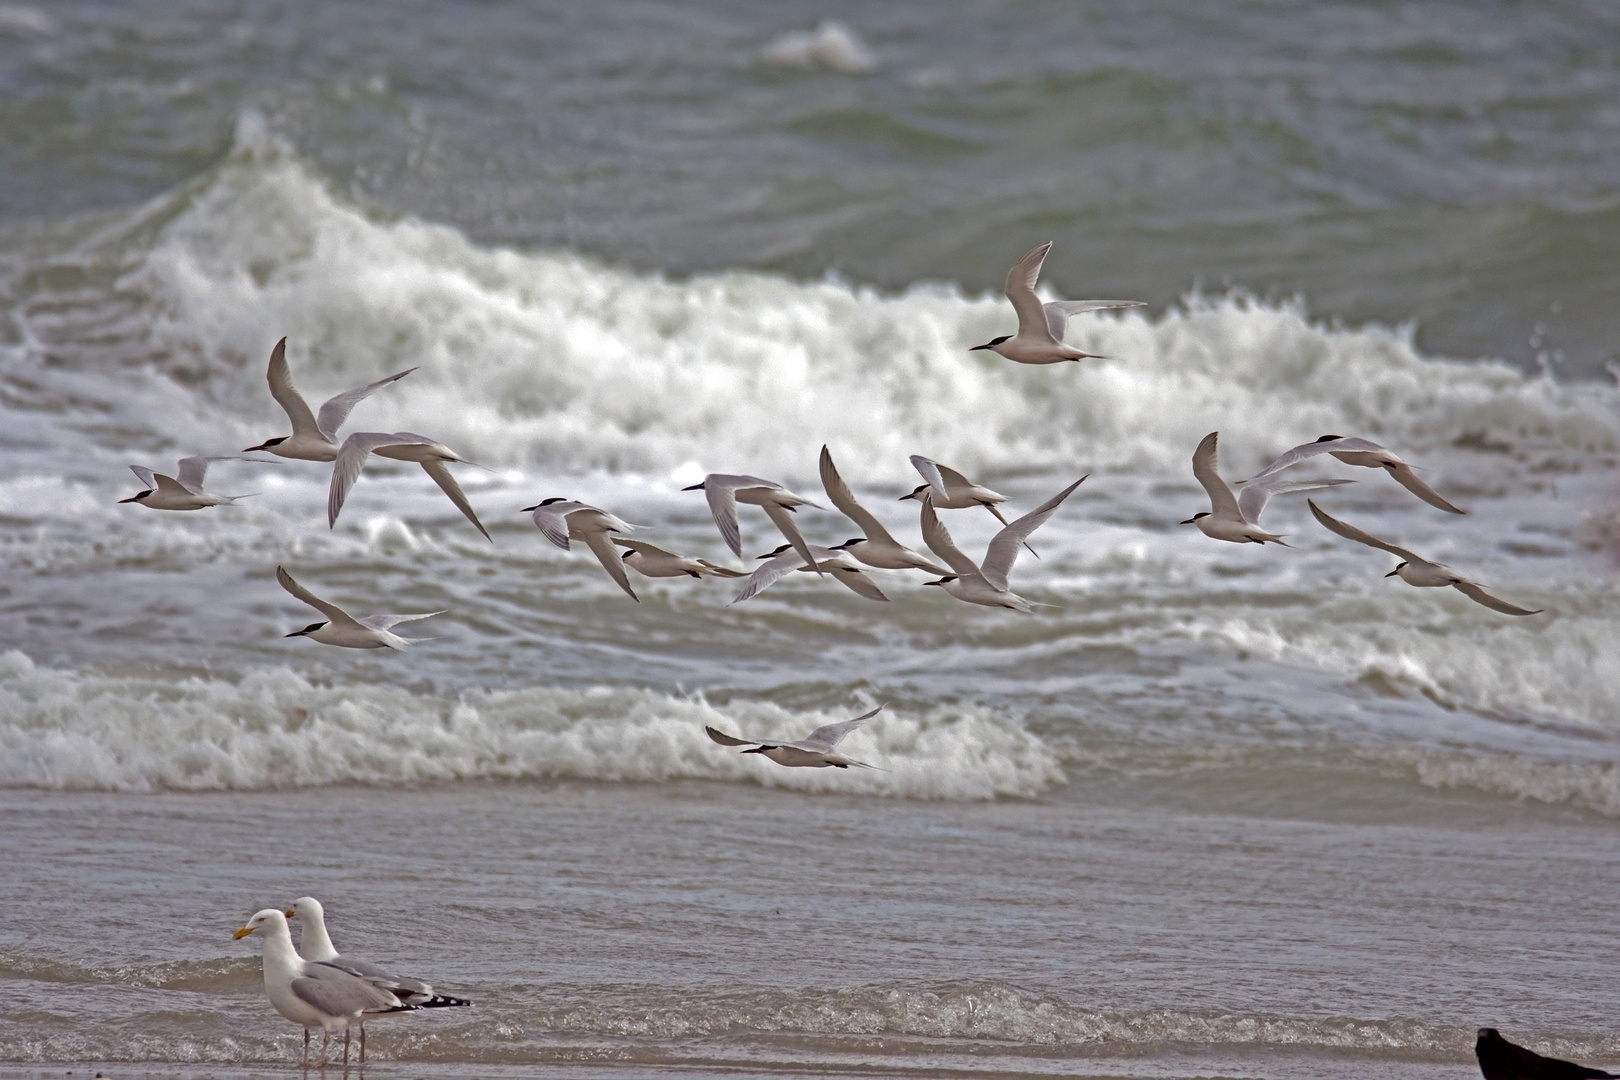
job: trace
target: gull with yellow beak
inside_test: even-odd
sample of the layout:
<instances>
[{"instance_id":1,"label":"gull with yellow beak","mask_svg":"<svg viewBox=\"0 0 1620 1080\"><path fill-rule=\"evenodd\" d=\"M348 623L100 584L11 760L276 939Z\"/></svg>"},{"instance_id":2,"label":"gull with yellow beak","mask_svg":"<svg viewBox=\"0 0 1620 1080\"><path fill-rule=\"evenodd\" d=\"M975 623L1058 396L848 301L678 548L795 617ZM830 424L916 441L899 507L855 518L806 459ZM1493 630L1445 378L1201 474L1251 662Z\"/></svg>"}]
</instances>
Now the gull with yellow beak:
<instances>
[{"instance_id":1,"label":"gull with yellow beak","mask_svg":"<svg viewBox=\"0 0 1620 1080\"><path fill-rule=\"evenodd\" d=\"M344 1061L347 1065L350 1042L350 1025L362 1023L365 1017L414 1010L416 1006L407 1004L392 992L328 964L307 962L299 956L293 944L284 911L274 908L259 911L233 935L236 940L257 933L264 939L263 976L269 1002L280 1014L305 1029L303 1062L307 1063L310 1030L321 1028L323 1036L318 1067L325 1067L332 1030L344 1029Z\"/></svg>"}]
</instances>

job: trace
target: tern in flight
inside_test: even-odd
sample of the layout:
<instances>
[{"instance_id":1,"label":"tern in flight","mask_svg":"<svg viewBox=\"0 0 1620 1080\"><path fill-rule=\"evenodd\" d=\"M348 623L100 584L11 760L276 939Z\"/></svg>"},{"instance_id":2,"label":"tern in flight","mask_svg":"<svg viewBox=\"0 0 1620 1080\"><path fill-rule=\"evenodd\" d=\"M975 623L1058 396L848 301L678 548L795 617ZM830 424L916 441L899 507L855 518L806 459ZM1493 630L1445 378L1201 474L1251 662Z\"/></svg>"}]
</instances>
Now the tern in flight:
<instances>
[{"instance_id":1,"label":"tern in flight","mask_svg":"<svg viewBox=\"0 0 1620 1080\"><path fill-rule=\"evenodd\" d=\"M1308 504L1315 518L1332 532L1361 544L1386 551L1404 560L1385 577L1397 576L1410 585L1417 587L1453 587L1473 601L1500 613L1517 616L1527 616L1541 613L1544 609L1524 609L1489 594L1477 583L1460 575L1448 567L1425 559L1411 551L1381 540L1322 511L1312 499Z\"/></svg>"},{"instance_id":2,"label":"tern in flight","mask_svg":"<svg viewBox=\"0 0 1620 1080\"><path fill-rule=\"evenodd\" d=\"M1064 501L1087 477L1083 476L1029 514L1017 519L997 533L988 546L982 565L976 563L959 549L938 517L931 502L924 499L921 514L922 533L927 546L953 569L953 574L925 584L939 586L957 599L982 606L1001 607L1028 613L1033 611L1034 604L1010 590L1008 576L1017 557L1019 547L1031 533L1044 524Z\"/></svg>"},{"instance_id":3,"label":"tern in flight","mask_svg":"<svg viewBox=\"0 0 1620 1080\"><path fill-rule=\"evenodd\" d=\"M358 478L367 459L371 454L395 460L417 462L463 514L488 540L492 540L448 468L449 463L466 463L463 459L448 448L427 437L406 432L392 433L361 432L350 435L344 442L337 455L329 488L328 507L329 527L333 527L350 490Z\"/></svg>"},{"instance_id":4,"label":"tern in flight","mask_svg":"<svg viewBox=\"0 0 1620 1080\"><path fill-rule=\"evenodd\" d=\"M570 540L580 540L589 548L606 571L628 596L639 603L639 599L631 588L625 568L625 561L615 544L613 534L633 532L636 527L603 510L580 502L554 497L522 510L533 515L534 524L549 541L565 550L570 549Z\"/></svg>"},{"instance_id":5,"label":"tern in flight","mask_svg":"<svg viewBox=\"0 0 1620 1080\"><path fill-rule=\"evenodd\" d=\"M1271 476L1301 461L1326 453L1349 465L1384 469L1400 484L1426 503L1448 512L1461 515L1467 512L1447 501L1418 475L1412 466L1381 445L1366 439L1325 434L1315 441L1297 446L1285 452L1247 482L1251 484Z\"/></svg>"},{"instance_id":6,"label":"tern in flight","mask_svg":"<svg viewBox=\"0 0 1620 1080\"><path fill-rule=\"evenodd\" d=\"M323 644L341 647L369 649L380 648L405 649L419 640L405 638L391 632L391 628L400 623L428 618L445 612L441 611L419 614L379 614L356 619L339 607L315 596L302 586L282 567L276 569L277 582L291 595L325 615L328 621L314 623L283 637L304 636Z\"/></svg>"},{"instance_id":7,"label":"tern in flight","mask_svg":"<svg viewBox=\"0 0 1620 1080\"><path fill-rule=\"evenodd\" d=\"M188 511L229 504L252 495L226 496L206 493L202 486L210 462L218 460L256 460L227 457L206 457L199 456L179 459L176 477L156 473L143 466L134 465L128 466L147 488L128 498L117 501L121 503L137 503L153 510Z\"/></svg>"},{"instance_id":8,"label":"tern in flight","mask_svg":"<svg viewBox=\"0 0 1620 1080\"><path fill-rule=\"evenodd\" d=\"M1022 364L1043 365L1095 357L1062 343L1069 317L1082 312L1143 306L1143 302L1105 300L1041 302L1035 292L1035 285L1053 242L1049 241L1030 250L1007 274L1004 291L1018 315L1018 330L1015 336L1001 336L968 351L991 350L1005 358Z\"/></svg>"},{"instance_id":9,"label":"tern in flight","mask_svg":"<svg viewBox=\"0 0 1620 1080\"><path fill-rule=\"evenodd\" d=\"M919 553L900 544L873 514L858 503L837 470L828 447L823 445L820 458L820 475L825 490L832 504L861 528L863 535L847 541L836 547L848 552L863 564L881 569L919 569L935 575L946 575L950 572Z\"/></svg>"},{"instance_id":10,"label":"tern in flight","mask_svg":"<svg viewBox=\"0 0 1620 1080\"><path fill-rule=\"evenodd\" d=\"M1355 482L1350 480L1292 481L1266 480L1249 482L1238 497L1217 472L1218 432L1211 432L1200 442L1192 458L1194 475L1210 496L1212 510L1196 514L1179 524L1195 524L1205 535L1214 539L1237 543L1273 543L1289 547L1279 536L1263 530L1259 525L1260 516L1273 495L1325 488Z\"/></svg>"},{"instance_id":11,"label":"tern in flight","mask_svg":"<svg viewBox=\"0 0 1620 1080\"><path fill-rule=\"evenodd\" d=\"M745 572L721 566L700 558L690 558L673 553L643 541L614 536L611 542L627 549L623 554L623 563L645 577L662 578L685 576L696 578L710 577L739 578L748 576Z\"/></svg>"},{"instance_id":12,"label":"tern in flight","mask_svg":"<svg viewBox=\"0 0 1620 1080\"><path fill-rule=\"evenodd\" d=\"M267 375L271 395L287 414L293 428L293 435L269 439L243 452L263 450L284 458L328 462L336 460L340 448L336 435L354 406L378 389L411 373L414 367L334 397L324 403L316 416L294 386L285 354L286 337L274 346L270 357Z\"/></svg>"},{"instance_id":13,"label":"tern in flight","mask_svg":"<svg viewBox=\"0 0 1620 1080\"><path fill-rule=\"evenodd\" d=\"M750 746L743 754L759 754L785 767L827 767L844 768L855 767L871 769L875 767L835 752L834 748L849 732L860 726L885 708L881 705L856 719L824 726L815 730L804 740L796 742L764 742L737 738L719 731L711 726L705 726L705 730L711 740L723 746Z\"/></svg>"},{"instance_id":14,"label":"tern in flight","mask_svg":"<svg viewBox=\"0 0 1620 1080\"><path fill-rule=\"evenodd\" d=\"M814 566L818 562L811 554L809 546L791 516L798 506L807 505L821 509L816 504L789 491L778 483L747 475L710 474L701 482L682 490L704 490L715 523L728 546L738 557L742 553L740 528L737 512L737 503L760 506L789 542L803 557L806 564Z\"/></svg>"},{"instance_id":15,"label":"tern in flight","mask_svg":"<svg viewBox=\"0 0 1620 1080\"><path fill-rule=\"evenodd\" d=\"M768 588L783 577L796 570L829 574L838 582L866 599L885 602L890 599L843 548L809 547L817 562L812 567L792 545L784 544L774 551L758 557L766 561L749 576L748 580L731 603L736 604L747 600Z\"/></svg>"}]
</instances>

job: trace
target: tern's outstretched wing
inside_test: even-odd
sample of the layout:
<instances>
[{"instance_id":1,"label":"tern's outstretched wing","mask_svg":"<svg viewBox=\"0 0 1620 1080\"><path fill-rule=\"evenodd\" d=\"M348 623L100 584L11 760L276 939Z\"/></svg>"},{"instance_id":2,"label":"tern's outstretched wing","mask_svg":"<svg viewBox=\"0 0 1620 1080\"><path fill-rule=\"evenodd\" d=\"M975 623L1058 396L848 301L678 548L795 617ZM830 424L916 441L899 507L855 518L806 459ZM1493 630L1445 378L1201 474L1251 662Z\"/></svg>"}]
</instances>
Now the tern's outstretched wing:
<instances>
[{"instance_id":1,"label":"tern's outstretched wing","mask_svg":"<svg viewBox=\"0 0 1620 1080\"><path fill-rule=\"evenodd\" d=\"M283 409L291 421L294 435L303 434L320 436L321 429L308 405L293 385L285 353L286 338L282 337L274 346L269 360L267 379L272 397Z\"/></svg>"},{"instance_id":2,"label":"tern's outstretched wing","mask_svg":"<svg viewBox=\"0 0 1620 1080\"><path fill-rule=\"evenodd\" d=\"M1213 512L1218 515L1242 515L1236 498L1231 489L1219 475L1217 469L1218 443L1218 432L1212 432L1202 440L1196 449L1192 459L1194 476L1205 489L1211 501Z\"/></svg>"},{"instance_id":3,"label":"tern's outstretched wing","mask_svg":"<svg viewBox=\"0 0 1620 1080\"><path fill-rule=\"evenodd\" d=\"M1531 610L1516 606L1491 595L1476 583L1469 581L1454 582L1455 589L1476 602L1500 613L1517 616L1527 616L1541 613L1544 609Z\"/></svg>"},{"instance_id":4,"label":"tern's outstretched wing","mask_svg":"<svg viewBox=\"0 0 1620 1080\"><path fill-rule=\"evenodd\" d=\"M1238 496L1238 506L1244 520L1253 525L1259 525L1261 515L1273 495L1295 493L1303 491L1327 488L1357 482L1349 479L1330 479L1314 481L1296 481L1268 480L1248 483Z\"/></svg>"},{"instance_id":5,"label":"tern's outstretched wing","mask_svg":"<svg viewBox=\"0 0 1620 1080\"><path fill-rule=\"evenodd\" d=\"M404 377L417 369L414 367L333 397L322 405L317 420L318 426L322 433L335 441L337 432L355 406L378 389Z\"/></svg>"},{"instance_id":6,"label":"tern's outstretched wing","mask_svg":"<svg viewBox=\"0 0 1620 1080\"><path fill-rule=\"evenodd\" d=\"M1244 483L1251 484L1273 475L1300 462L1321 454L1342 451L1378 452L1387 449L1381 445L1366 439L1324 437L1321 439L1294 447L1285 452Z\"/></svg>"},{"instance_id":7,"label":"tern's outstretched wing","mask_svg":"<svg viewBox=\"0 0 1620 1080\"><path fill-rule=\"evenodd\" d=\"M435 445L432 440L403 433L360 432L352 434L344 441L335 460L329 488L328 505L329 527L333 526L347 495L360 474L366 460L372 452L381 447L397 445Z\"/></svg>"},{"instance_id":8,"label":"tern's outstretched wing","mask_svg":"<svg viewBox=\"0 0 1620 1080\"><path fill-rule=\"evenodd\" d=\"M804 559L805 565L821 572L807 542L798 528L791 512L788 508L774 503L769 503L761 507L793 547Z\"/></svg>"},{"instance_id":9,"label":"tern's outstretched wing","mask_svg":"<svg viewBox=\"0 0 1620 1080\"><path fill-rule=\"evenodd\" d=\"M838 582L864 598L875 601L887 602L890 600L873 579L862 570L851 566L831 566L826 569Z\"/></svg>"},{"instance_id":10,"label":"tern's outstretched wing","mask_svg":"<svg viewBox=\"0 0 1620 1080\"><path fill-rule=\"evenodd\" d=\"M1030 250L1009 271L1005 280L1004 289L1018 316L1018 336L1037 340L1051 336L1045 311L1034 290L1045 259L1053 244L1049 241Z\"/></svg>"},{"instance_id":11,"label":"tern's outstretched wing","mask_svg":"<svg viewBox=\"0 0 1620 1080\"><path fill-rule=\"evenodd\" d=\"M623 560L608 533L594 530L584 534L583 540L607 572L628 596L639 603L639 599L631 588Z\"/></svg>"},{"instance_id":12,"label":"tern's outstretched wing","mask_svg":"<svg viewBox=\"0 0 1620 1080\"><path fill-rule=\"evenodd\" d=\"M1055 511L1088 476L1083 476L1033 511L1017 519L999 532L990 542L980 571L985 579L999 592L1009 591L1008 576L1017 556L1019 548L1030 534L1046 522Z\"/></svg>"},{"instance_id":13,"label":"tern's outstretched wing","mask_svg":"<svg viewBox=\"0 0 1620 1080\"><path fill-rule=\"evenodd\" d=\"M1396 481L1426 503L1448 512L1461 515L1467 512L1451 504L1422 479L1417 474L1411 465L1403 461L1389 464L1384 467Z\"/></svg>"},{"instance_id":14,"label":"tern's outstretched wing","mask_svg":"<svg viewBox=\"0 0 1620 1080\"><path fill-rule=\"evenodd\" d=\"M675 554L647 542L620 536L614 535L610 538L614 544L645 555L678 558Z\"/></svg>"},{"instance_id":15,"label":"tern's outstretched wing","mask_svg":"<svg viewBox=\"0 0 1620 1080\"><path fill-rule=\"evenodd\" d=\"M379 630L386 630L405 622L421 620L444 613L449 609L444 609L439 611L419 614L377 614L364 617L356 620L359 624L370 629Z\"/></svg>"},{"instance_id":16,"label":"tern's outstretched wing","mask_svg":"<svg viewBox=\"0 0 1620 1080\"><path fill-rule=\"evenodd\" d=\"M886 529L873 514L858 503L836 468L828 447L824 445L821 451L820 464L820 475L825 490L830 500L838 510L854 521L866 538L876 542L892 544L896 543Z\"/></svg>"},{"instance_id":17,"label":"tern's outstretched wing","mask_svg":"<svg viewBox=\"0 0 1620 1080\"><path fill-rule=\"evenodd\" d=\"M728 746L744 746L763 745L756 740L750 740L740 739L719 731L711 726L706 725L704 729L711 740L721 745Z\"/></svg>"},{"instance_id":18,"label":"tern's outstretched wing","mask_svg":"<svg viewBox=\"0 0 1620 1080\"><path fill-rule=\"evenodd\" d=\"M1312 500L1308 500L1308 504L1313 514L1319 522L1331 531L1353 541L1392 553L1410 562L1429 562L1410 550L1383 541L1355 527L1341 521L1327 514Z\"/></svg>"},{"instance_id":19,"label":"tern's outstretched wing","mask_svg":"<svg viewBox=\"0 0 1620 1080\"><path fill-rule=\"evenodd\" d=\"M747 600L768 588L783 577L806 564L803 556L791 547L763 563L749 575L748 579L731 603L736 604Z\"/></svg>"},{"instance_id":20,"label":"tern's outstretched wing","mask_svg":"<svg viewBox=\"0 0 1620 1080\"><path fill-rule=\"evenodd\" d=\"M940 499L948 499L948 493L940 466L935 462L920 455L910 455L910 461Z\"/></svg>"},{"instance_id":21,"label":"tern's outstretched wing","mask_svg":"<svg viewBox=\"0 0 1620 1080\"><path fill-rule=\"evenodd\" d=\"M883 710L883 704L867 713L851 720L823 726L815 730L801 742L785 744L814 752L824 752L831 751L841 739L851 731L860 726Z\"/></svg>"},{"instance_id":22,"label":"tern's outstretched wing","mask_svg":"<svg viewBox=\"0 0 1620 1080\"><path fill-rule=\"evenodd\" d=\"M716 478L711 475L705 483L704 491L712 516L723 539L734 555L741 556L740 524L738 520L735 490L732 486L714 482Z\"/></svg>"},{"instance_id":23,"label":"tern's outstretched wing","mask_svg":"<svg viewBox=\"0 0 1620 1080\"><path fill-rule=\"evenodd\" d=\"M220 459L199 456L179 459L176 478L180 486L197 495L203 494L203 484L210 461Z\"/></svg>"},{"instance_id":24,"label":"tern's outstretched wing","mask_svg":"<svg viewBox=\"0 0 1620 1080\"><path fill-rule=\"evenodd\" d=\"M322 613L334 626L339 625L359 626L363 625L338 606L317 597L298 583L281 565L276 570L276 578L281 587L296 598Z\"/></svg>"},{"instance_id":25,"label":"tern's outstretched wing","mask_svg":"<svg viewBox=\"0 0 1620 1080\"><path fill-rule=\"evenodd\" d=\"M492 538L481 523L445 462L437 460L429 460L420 463L422 467L467 519L492 543Z\"/></svg>"},{"instance_id":26,"label":"tern's outstretched wing","mask_svg":"<svg viewBox=\"0 0 1620 1080\"><path fill-rule=\"evenodd\" d=\"M978 565L957 547L937 515L931 503L924 501L920 517L921 531L926 545L950 566L957 576L970 577L981 574Z\"/></svg>"},{"instance_id":27,"label":"tern's outstretched wing","mask_svg":"<svg viewBox=\"0 0 1620 1080\"><path fill-rule=\"evenodd\" d=\"M1043 307L1049 331L1056 341L1062 342L1065 336L1068 320L1072 315L1091 311L1128 308L1139 306L1145 306L1143 302L1103 300L1092 300L1088 301L1057 301L1046 303Z\"/></svg>"},{"instance_id":28,"label":"tern's outstretched wing","mask_svg":"<svg viewBox=\"0 0 1620 1080\"><path fill-rule=\"evenodd\" d=\"M156 475L153 471L146 467L138 465L129 465L130 469L147 489L156 490L158 486Z\"/></svg>"}]
</instances>

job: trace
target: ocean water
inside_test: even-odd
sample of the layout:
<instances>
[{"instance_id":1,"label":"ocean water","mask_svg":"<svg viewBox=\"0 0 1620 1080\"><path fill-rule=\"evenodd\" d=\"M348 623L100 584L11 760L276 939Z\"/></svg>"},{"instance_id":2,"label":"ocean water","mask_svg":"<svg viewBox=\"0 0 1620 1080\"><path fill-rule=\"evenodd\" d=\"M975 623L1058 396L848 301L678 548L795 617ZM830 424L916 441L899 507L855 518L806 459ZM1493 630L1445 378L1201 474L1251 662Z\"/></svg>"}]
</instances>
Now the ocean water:
<instances>
[{"instance_id":1,"label":"ocean water","mask_svg":"<svg viewBox=\"0 0 1620 1080\"><path fill-rule=\"evenodd\" d=\"M256 947L229 936L257 908L321 896L340 948L426 976L477 1007L374 1024L372 1070L385 1075L941 1075L1437 1077L1467 1075L1478 1025L1567 1057L1620 1060L1611 938L1620 855L1620 404L1612 360L1619 20L1609 6L1148 5L481 6L0 5L0 306L0 903L0 1075L284 1075L299 1037L263 1000ZM764 517L743 508L744 562L727 553L693 484L708 471L767 475L820 502L816 458L825 443L863 503L919 548L909 454L926 453L1004 492L1017 513L1086 475L1012 573L1034 616L968 607L904 574L876 572L892 602L877 605L802 574L739 606L731 582L636 579L633 604L585 552L547 545L520 509L555 494L605 506L664 547L740 566L778 543ZM494 539L481 538L415 466L374 462L328 530L324 465L218 461L208 488L252 499L187 514L117 504L140 488L126 466L236 451L287 431L262 379L270 345L285 334L295 381L312 401L415 365L356 410L347 430L424 431L476 462L455 471ZM1208 506L1188 459L1212 429L1232 480L1324 432L1371 437L1407 456L1467 517L1433 511L1382 475L1320 459L1298 472L1358 481L1320 495L1329 512L1466 572L1539 615L1520 620L1385 577L1398 560L1321 530L1298 495L1274 499L1264 520L1291 548L1220 544L1177 522ZM1068 341L1104 359L1031 370L967 348L1012 328L999 278L1025 248L1051 237L1050 294L1136 296L1148 307L1073 320ZM275 565L356 613L438 611L408 653L362 654L282 637L314 617L274 583ZM885 704L846 747L878 770L790 770L713 745L702 727L789 738ZM975 555L1000 527L986 514L948 511L946 524ZM836 513L801 510L813 543L855 535Z\"/></svg>"}]
</instances>

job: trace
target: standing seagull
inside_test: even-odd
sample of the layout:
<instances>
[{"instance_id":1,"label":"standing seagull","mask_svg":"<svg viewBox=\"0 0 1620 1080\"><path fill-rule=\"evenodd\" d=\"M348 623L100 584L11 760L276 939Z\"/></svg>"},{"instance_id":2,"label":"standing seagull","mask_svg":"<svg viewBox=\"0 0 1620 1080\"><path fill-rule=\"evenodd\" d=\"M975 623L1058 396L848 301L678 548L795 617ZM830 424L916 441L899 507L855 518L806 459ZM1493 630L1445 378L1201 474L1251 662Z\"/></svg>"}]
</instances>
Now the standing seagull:
<instances>
[{"instance_id":1,"label":"standing seagull","mask_svg":"<svg viewBox=\"0 0 1620 1080\"><path fill-rule=\"evenodd\" d=\"M865 535L847 541L838 546L866 565L882 569L919 569L935 575L945 575L949 572L922 555L898 543L876 517L858 503L838 472L828 447L823 445L820 458L820 475L825 490L833 505L858 525Z\"/></svg>"},{"instance_id":2,"label":"standing seagull","mask_svg":"<svg viewBox=\"0 0 1620 1080\"><path fill-rule=\"evenodd\" d=\"M156 473L143 466L134 465L128 466L147 488L133 496L117 501L121 503L137 503L151 509L177 511L189 511L215 506L226 505L251 495L225 496L205 493L202 486L210 461L232 459L228 457L197 457L179 459L176 478Z\"/></svg>"},{"instance_id":3,"label":"standing seagull","mask_svg":"<svg viewBox=\"0 0 1620 1080\"><path fill-rule=\"evenodd\" d=\"M397 976L376 965L342 956L335 948L325 927L323 905L314 897L301 897L283 913L286 919L297 918L303 927L300 940L304 961L334 967L391 993L403 1003L418 1009L471 1006L471 1001L435 993L432 984L414 978ZM366 1033L363 1017L360 1022L360 1064L366 1062Z\"/></svg>"},{"instance_id":4,"label":"standing seagull","mask_svg":"<svg viewBox=\"0 0 1620 1080\"><path fill-rule=\"evenodd\" d=\"M742 555L740 528L737 513L737 503L760 506L789 542L803 557L807 565L815 566L817 562L791 516L798 506L807 505L821 509L816 504L789 491L778 483L747 475L708 474L702 482L682 489L688 491L703 490L719 532L735 555Z\"/></svg>"},{"instance_id":5,"label":"standing seagull","mask_svg":"<svg viewBox=\"0 0 1620 1080\"><path fill-rule=\"evenodd\" d=\"M351 1024L363 1024L365 1017L414 1010L418 1007L406 1003L390 991L329 964L305 962L294 948L284 911L272 908L259 911L233 935L237 941L258 931L264 939L263 976L267 995L274 1008L283 1016L305 1028L304 1059L307 1063L310 1030L319 1026L324 1032L318 1065L324 1069L332 1030L341 1027L345 1030L344 1061L347 1065Z\"/></svg>"},{"instance_id":6,"label":"standing seagull","mask_svg":"<svg viewBox=\"0 0 1620 1080\"><path fill-rule=\"evenodd\" d=\"M616 583L634 600L639 603L639 599L630 586L621 555L615 546L611 534L632 532L635 527L608 513L590 505L554 497L521 511L532 513L534 524L549 541L565 550L570 550L570 539L578 539L585 543Z\"/></svg>"},{"instance_id":7,"label":"standing seagull","mask_svg":"<svg viewBox=\"0 0 1620 1080\"><path fill-rule=\"evenodd\" d=\"M1418 476L1412 466L1381 445L1363 438L1347 438L1337 435L1324 435L1315 441L1294 447L1278 457L1247 483L1260 481L1306 459L1325 453L1349 465L1385 469L1400 484L1426 503L1448 512L1461 515L1467 512L1450 503Z\"/></svg>"},{"instance_id":8,"label":"standing seagull","mask_svg":"<svg viewBox=\"0 0 1620 1080\"><path fill-rule=\"evenodd\" d=\"M1337 486L1355 481L1339 479L1316 481L1251 481L1237 497L1217 472L1218 432L1212 432L1201 441L1193 456L1193 473L1210 497L1213 511L1199 513L1179 524L1195 524L1205 535L1215 539L1237 543L1274 543L1288 547L1278 536L1265 531L1258 524L1261 514L1273 495Z\"/></svg>"},{"instance_id":9,"label":"standing seagull","mask_svg":"<svg viewBox=\"0 0 1620 1080\"><path fill-rule=\"evenodd\" d=\"M1484 1080L1617 1080L1616 1074L1558 1059L1545 1057L1508 1041L1494 1028L1479 1028L1475 1050Z\"/></svg>"},{"instance_id":10,"label":"standing seagull","mask_svg":"<svg viewBox=\"0 0 1620 1080\"><path fill-rule=\"evenodd\" d=\"M623 563L645 577L658 578L689 576L696 578L711 577L738 578L747 576L744 572L721 566L700 558L691 558L678 555L646 542L614 536L611 542L627 549L623 554Z\"/></svg>"},{"instance_id":11,"label":"standing seagull","mask_svg":"<svg viewBox=\"0 0 1620 1080\"><path fill-rule=\"evenodd\" d=\"M357 479L368 456L372 454L396 460L417 462L465 516L488 539L492 541L447 466L450 462L466 462L448 448L424 436L406 432L392 433L353 433L344 442L337 455L329 488L328 509L329 527L333 527L349 491Z\"/></svg>"},{"instance_id":12,"label":"standing seagull","mask_svg":"<svg viewBox=\"0 0 1620 1080\"><path fill-rule=\"evenodd\" d=\"M859 595L870 600L885 602L889 599L844 549L813 546L809 548L817 561L812 567L792 545L785 544L774 551L759 557L767 561L752 574L731 603L736 604L747 600L768 588L782 577L795 570L830 574L837 581Z\"/></svg>"},{"instance_id":13,"label":"standing seagull","mask_svg":"<svg viewBox=\"0 0 1620 1080\"><path fill-rule=\"evenodd\" d=\"M1328 515L1310 499L1309 506L1316 519L1332 532L1359 543L1398 555L1403 561L1385 577L1399 576L1405 582L1416 587L1453 587L1477 603L1504 614L1519 616L1540 614L1544 609L1530 610L1515 606L1489 594L1478 584L1463 577L1444 565L1428 561L1408 550L1388 543Z\"/></svg>"},{"instance_id":14,"label":"standing seagull","mask_svg":"<svg viewBox=\"0 0 1620 1080\"><path fill-rule=\"evenodd\" d=\"M1082 312L1143 306L1143 302L1102 300L1084 301L1060 301L1042 304L1034 290L1045 259L1053 244L1049 241L1030 250L1009 272L1005 281L1005 292L1018 316L1018 331L1014 337L1001 336L968 351L991 350L1007 359L1023 364L1042 365L1094 357L1062 343L1070 315Z\"/></svg>"},{"instance_id":15,"label":"standing seagull","mask_svg":"<svg viewBox=\"0 0 1620 1080\"><path fill-rule=\"evenodd\" d=\"M293 428L293 435L270 439L243 452L262 450L286 458L326 462L335 460L340 450L336 434L355 405L383 386L398 380L415 371L414 367L334 397L323 404L317 417L293 385L285 353L286 338L282 337L271 351L267 375L271 395L287 414Z\"/></svg>"},{"instance_id":16,"label":"standing seagull","mask_svg":"<svg viewBox=\"0 0 1620 1080\"><path fill-rule=\"evenodd\" d=\"M1016 520L1001 530L989 543L982 566L976 563L958 548L938 517L931 502L924 499L921 514L922 533L927 546L953 568L954 574L926 584L939 586L959 600L983 606L1001 607L1030 613L1035 605L1010 590L1008 576L1017 556L1019 547L1031 533L1041 526L1087 477L1083 476L1032 512Z\"/></svg>"},{"instance_id":17,"label":"standing seagull","mask_svg":"<svg viewBox=\"0 0 1620 1080\"><path fill-rule=\"evenodd\" d=\"M817 728L803 741L787 743L773 743L741 739L719 731L711 726L705 726L705 730L712 741L725 746L750 746L743 754L758 753L785 767L825 767L848 768L852 766L871 769L875 767L834 752L834 748L848 733L874 716L885 707L881 705L875 709L854 719Z\"/></svg>"},{"instance_id":18,"label":"standing seagull","mask_svg":"<svg viewBox=\"0 0 1620 1080\"><path fill-rule=\"evenodd\" d=\"M391 632L392 627L402 622L424 619L444 612L405 615L393 614L378 614L356 619L336 605L318 598L294 580L284 567L278 566L276 572L277 581L288 593L324 614L328 621L315 623L283 637L305 636L320 643L339 647L369 649L385 647L403 651L418 640L405 638Z\"/></svg>"}]
</instances>

